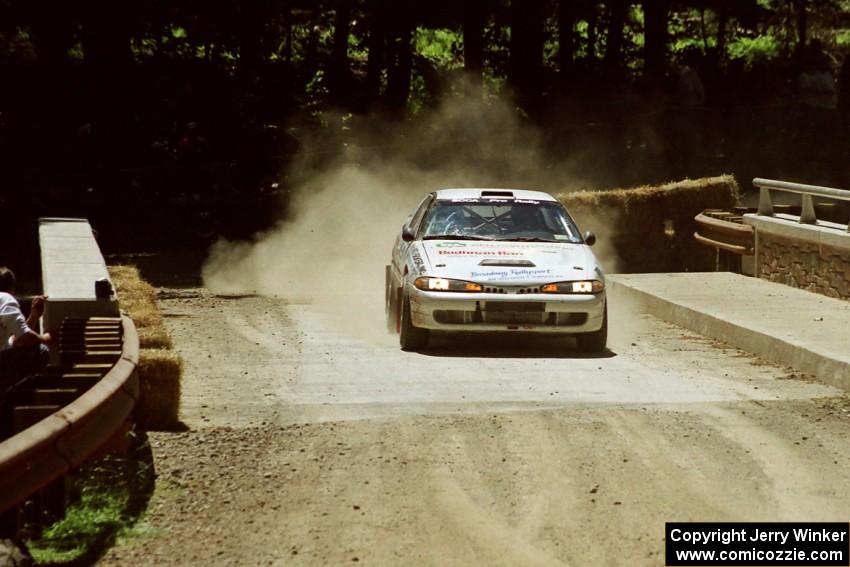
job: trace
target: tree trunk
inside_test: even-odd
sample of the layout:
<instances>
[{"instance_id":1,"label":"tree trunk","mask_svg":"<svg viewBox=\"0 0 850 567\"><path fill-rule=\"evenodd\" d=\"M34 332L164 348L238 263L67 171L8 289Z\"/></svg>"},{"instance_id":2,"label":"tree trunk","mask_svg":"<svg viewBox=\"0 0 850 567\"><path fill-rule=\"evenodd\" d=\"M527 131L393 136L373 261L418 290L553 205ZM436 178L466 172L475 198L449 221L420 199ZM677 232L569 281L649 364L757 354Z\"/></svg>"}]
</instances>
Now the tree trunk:
<instances>
[{"instance_id":1,"label":"tree trunk","mask_svg":"<svg viewBox=\"0 0 850 567\"><path fill-rule=\"evenodd\" d=\"M596 4L592 3L588 7L587 20L588 28L587 35L588 33L587 57L589 61L595 60L597 53L598 29L598 16Z\"/></svg>"},{"instance_id":2,"label":"tree trunk","mask_svg":"<svg viewBox=\"0 0 850 567\"><path fill-rule=\"evenodd\" d=\"M481 96L484 49L485 10L483 0L466 0L463 5L463 29L464 67L472 91L469 95L476 96Z\"/></svg>"},{"instance_id":3,"label":"tree trunk","mask_svg":"<svg viewBox=\"0 0 850 567\"><path fill-rule=\"evenodd\" d=\"M367 100L371 101L377 98L380 93L381 85L381 75L384 67L386 34L386 12L387 4L386 0L369 0L369 28L366 91Z\"/></svg>"},{"instance_id":4,"label":"tree trunk","mask_svg":"<svg viewBox=\"0 0 850 567\"><path fill-rule=\"evenodd\" d=\"M645 66L646 74L658 78L664 77L666 65L668 30L669 0L644 0L645 28Z\"/></svg>"},{"instance_id":5,"label":"tree trunk","mask_svg":"<svg viewBox=\"0 0 850 567\"><path fill-rule=\"evenodd\" d=\"M348 95L349 72L348 51L348 45L351 23L351 0L337 0L336 5L333 46L328 69L328 80L331 96L338 102L343 101Z\"/></svg>"},{"instance_id":6,"label":"tree trunk","mask_svg":"<svg viewBox=\"0 0 850 567\"><path fill-rule=\"evenodd\" d=\"M397 110L403 110L406 106L409 96L411 83L412 61L412 49L413 17L411 9L404 3L393 5L392 16L391 50L390 57L391 66L388 70L387 99L387 105L391 108Z\"/></svg>"},{"instance_id":7,"label":"tree trunk","mask_svg":"<svg viewBox=\"0 0 850 567\"><path fill-rule=\"evenodd\" d=\"M123 4L107 0L88 0L83 4L81 37L84 55L84 65L87 70L87 78L85 84L86 96L89 103L94 145L106 162L122 159L125 155L128 139L125 121L129 113L127 109L132 97L132 78L131 69L132 57L128 16Z\"/></svg>"},{"instance_id":8,"label":"tree trunk","mask_svg":"<svg viewBox=\"0 0 850 567\"><path fill-rule=\"evenodd\" d=\"M286 2L284 6L285 28L285 36L284 57L288 67L292 67L293 53L293 16L290 2Z\"/></svg>"},{"instance_id":9,"label":"tree trunk","mask_svg":"<svg viewBox=\"0 0 850 567\"><path fill-rule=\"evenodd\" d=\"M610 13L609 25L606 40L606 48L604 58L604 67L610 71L618 69L621 65L621 55L623 39L623 33L628 5L628 0L609 0L608 4Z\"/></svg>"},{"instance_id":10,"label":"tree trunk","mask_svg":"<svg viewBox=\"0 0 850 567\"><path fill-rule=\"evenodd\" d=\"M718 61L724 61L726 57L726 37L728 14L728 9L724 1L722 2L718 8L718 19L717 38L716 40Z\"/></svg>"},{"instance_id":11,"label":"tree trunk","mask_svg":"<svg viewBox=\"0 0 850 567\"><path fill-rule=\"evenodd\" d=\"M544 6L544 0L512 0L511 5L510 71L509 80L520 100L520 104L533 106L542 94L543 78L543 34L545 14Z\"/></svg>"},{"instance_id":12,"label":"tree trunk","mask_svg":"<svg viewBox=\"0 0 850 567\"><path fill-rule=\"evenodd\" d=\"M36 52L39 63L54 66L60 66L68 62L68 50L73 44L73 34L74 28L67 2L63 0L48 0L38 3L32 7L32 18Z\"/></svg>"},{"instance_id":13,"label":"tree trunk","mask_svg":"<svg viewBox=\"0 0 850 567\"><path fill-rule=\"evenodd\" d=\"M123 67L132 61L129 28L126 12L121 4L107 0L90 0L85 3L83 22L82 39L85 60L86 64L104 68L110 68Z\"/></svg>"},{"instance_id":14,"label":"tree trunk","mask_svg":"<svg viewBox=\"0 0 850 567\"><path fill-rule=\"evenodd\" d=\"M319 8L314 7L310 15L308 22L309 28L307 42L304 52L304 58L303 67L305 80L308 82L314 78L319 67L319 31L318 22L320 18L320 13Z\"/></svg>"},{"instance_id":15,"label":"tree trunk","mask_svg":"<svg viewBox=\"0 0 850 567\"><path fill-rule=\"evenodd\" d=\"M572 70L576 47L576 39L575 26L578 18L577 13L576 4L578 0L559 0L558 12L559 54L559 62L560 72L562 76L567 75Z\"/></svg>"},{"instance_id":16,"label":"tree trunk","mask_svg":"<svg viewBox=\"0 0 850 567\"><path fill-rule=\"evenodd\" d=\"M797 39L796 51L801 52L807 47L807 0L794 0L793 3L796 9Z\"/></svg>"},{"instance_id":17,"label":"tree trunk","mask_svg":"<svg viewBox=\"0 0 850 567\"><path fill-rule=\"evenodd\" d=\"M249 81L256 77L259 66L262 60L262 30L264 22L263 12L254 0L242 0L239 4L239 72L245 80Z\"/></svg>"}]
</instances>

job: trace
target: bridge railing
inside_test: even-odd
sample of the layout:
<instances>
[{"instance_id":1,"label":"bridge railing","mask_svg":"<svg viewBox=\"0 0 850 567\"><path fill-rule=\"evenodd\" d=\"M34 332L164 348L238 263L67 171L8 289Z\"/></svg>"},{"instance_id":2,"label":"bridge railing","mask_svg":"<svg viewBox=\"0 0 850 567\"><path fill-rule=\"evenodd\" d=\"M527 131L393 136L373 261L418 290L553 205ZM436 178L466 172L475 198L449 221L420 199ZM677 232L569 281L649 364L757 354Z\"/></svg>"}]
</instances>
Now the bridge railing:
<instances>
[{"instance_id":1,"label":"bridge railing","mask_svg":"<svg viewBox=\"0 0 850 567\"><path fill-rule=\"evenodd\" d=\"M136 369L139 358L139 338L132 320L120 314L105 262L90 226L85 219L42 218L39 222L39 238L42 266L43 289L48 297L41 323L41 330L50 330L54 337L51 347L51 364L9 388L0 389L0 538L14 534L20 524L20 511L38 508L38 520L44 514L61 517L65 503L64 483L60 478L87 460L120 445L123 440L139 395L139 384ZM32 506L20 506L26 499L37 503Z\"/></svg>"},{"instance_id":2,"label":"bridge railing","mask_svg":"<svg viewBox=\"0 0 850 567\"><path fill-rule=\"evenodd\" d=\"M774 216L774 210L772 192L783 192L799 194L801 198L801 208L798 222L802 224L817 224L818 222L813 197L820 197L850 202L850 190L846 190L835 188L802 184L783 181L758 178L753 179L753 185L760 190L757 215L764 216ZM850 232L850 218L848 218L846 231Z\"/></svg>"}]
</instances>

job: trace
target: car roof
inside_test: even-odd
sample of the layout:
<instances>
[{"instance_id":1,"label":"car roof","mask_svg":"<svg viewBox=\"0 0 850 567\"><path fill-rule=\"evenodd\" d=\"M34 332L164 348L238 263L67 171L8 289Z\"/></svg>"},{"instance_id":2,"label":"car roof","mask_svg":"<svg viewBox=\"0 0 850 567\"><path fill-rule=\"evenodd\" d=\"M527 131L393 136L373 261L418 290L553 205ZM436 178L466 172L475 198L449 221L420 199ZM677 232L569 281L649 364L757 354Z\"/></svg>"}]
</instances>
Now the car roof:
<instances>
[{"instance_id":1,"label":"car roof","mask_svg":"<svg viewBox=\"0 0 850 567\"><path fill-rule=\"evenodd\" d=\"M449 189L442 189L435 192L436 199L441 200L495 198L500 198L545 201L557 202L554 197L547 193L539 191L499 188L451 188Z\"/></svg>"}]
</instances>

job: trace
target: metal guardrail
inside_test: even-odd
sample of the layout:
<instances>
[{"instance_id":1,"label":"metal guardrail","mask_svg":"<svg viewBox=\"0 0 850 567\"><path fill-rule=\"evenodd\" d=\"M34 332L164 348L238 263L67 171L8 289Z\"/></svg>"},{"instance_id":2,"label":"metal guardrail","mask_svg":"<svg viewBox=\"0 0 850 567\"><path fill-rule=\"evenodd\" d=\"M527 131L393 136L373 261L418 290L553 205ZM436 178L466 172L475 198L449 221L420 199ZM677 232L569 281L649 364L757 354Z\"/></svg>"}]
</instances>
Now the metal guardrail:
<instances>
[{"instance_id":1,"label":"metal guardrail","mask_svg":"<svg viewBox=\"0 0 850 567\"><path fill-rule=\"evenodd\" d=\"M760 188L759 203L757 214L763 216L774 216L774 210L771 192L777 191L801 194L801 209L799 217L799 224L817 224L817 220L813 197L820 197L850 202L850 190L846 190L828 187L808 185L760 178L756 178L752 181L754 186ZM850 218L847 218L847 231L850 232Z\"/></svg>"},{"instance_id":2,"label":"metal guardrail","mask_svg":"<svg viewBox=\"0 0 850 567\"><path fill-rule=\"evenodd\" d=\"M104 376L74 401L0 444L0 512L10 509L88 459L108 444L130 416L139 397L139 385L136 369L139 358L139 339L132 320L122 315L120 322L122 337L120 356Z\"/></svg>"},{"instance_id":3,"label":"metal guardrail","mask_svg":"<svg viewBox=\"0 0 850 567\"><path fill-rule=\"evenodd\" d=\"M693 236L698 242L733 254L750 256L754 254L755 241L753 227L741 223L741 216L730 212L714 210L707 210L697 215L694 219L698 226L698 230Z\"/></svg>"}]
</instances>

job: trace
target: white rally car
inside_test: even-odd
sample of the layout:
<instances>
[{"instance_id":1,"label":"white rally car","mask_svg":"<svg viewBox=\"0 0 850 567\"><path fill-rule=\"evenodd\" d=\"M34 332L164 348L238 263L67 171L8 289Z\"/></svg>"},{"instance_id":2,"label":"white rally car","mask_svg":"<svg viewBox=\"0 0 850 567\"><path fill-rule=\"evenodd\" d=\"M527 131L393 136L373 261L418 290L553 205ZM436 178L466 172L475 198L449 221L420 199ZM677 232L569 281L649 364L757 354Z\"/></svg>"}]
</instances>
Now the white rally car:
<instances>
[{"instance_id":1,"label":"white rally car","mask_svg":"<svg viewBox=\"0 0 850 567\"><path fill-rule=\"evenodd\" d=\"M550 195L538 191L482 189L445 189L428 194L406 221L394 245L391 264L386 267L386 312L388 329L399 333L402 350L414 350L426 347L431 331L561 333L575 336L581 351L605 351L607 339L607 311L604 272L589 247L596 241L592 233L581 234L563 205Z\"/></svg>"}]
</instances>

